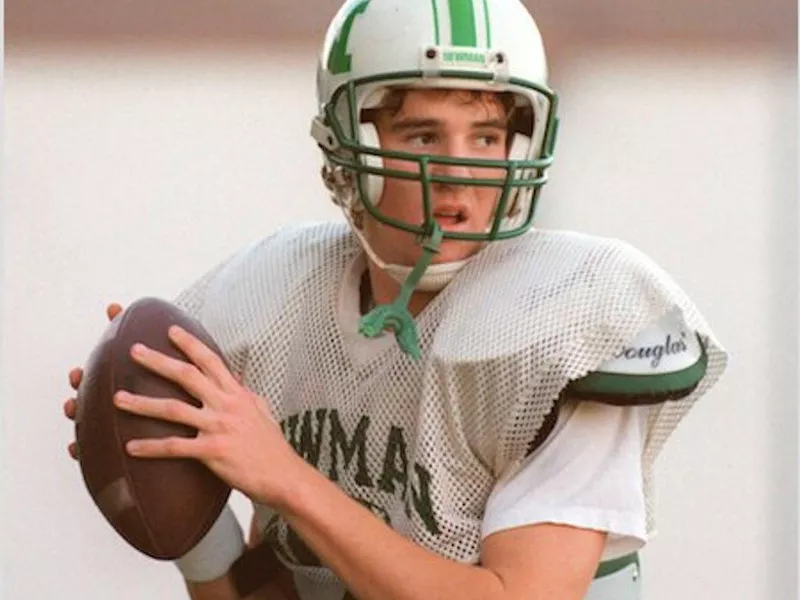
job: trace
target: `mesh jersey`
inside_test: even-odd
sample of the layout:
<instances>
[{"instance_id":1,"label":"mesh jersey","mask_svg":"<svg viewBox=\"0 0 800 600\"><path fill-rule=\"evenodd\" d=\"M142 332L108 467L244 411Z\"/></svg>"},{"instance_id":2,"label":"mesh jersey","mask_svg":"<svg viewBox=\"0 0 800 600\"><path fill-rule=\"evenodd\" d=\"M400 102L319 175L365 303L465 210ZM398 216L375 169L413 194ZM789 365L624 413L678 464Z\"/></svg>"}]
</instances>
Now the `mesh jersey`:
<instances>
[{"instance_id":1,"label":"mesh jersey","mask_svg":"<svg viewBox=\"0 0 800 600\"><path fill-rule=\"evenodd\" d=\"M565 384L596 369L668 311L679 315L702 339L709 357L706 377L689 397L651 407L642 462L650 532L654 527L651 481L652 464L669 435L694 402L714 384L725 368L726 354L693 304L669 277L641 253L622 242L574 233L536 230L512 240L492 243L478 254L417 318L422 356L417 362L401 352L390 334L372 341L357 335L359 269L352 266L363 259L359 244L344 224L332 223L288 228L235 255L182 294L176 302L203 322L249 388L267 399L288 440L304 458L402 534L445 557L474 564L479 558L483 509L494 486L515 473ZM336 579L268 508L256 506L256 516L276 551L308 586L334 584Z\"/></svg>"}]
</instances>

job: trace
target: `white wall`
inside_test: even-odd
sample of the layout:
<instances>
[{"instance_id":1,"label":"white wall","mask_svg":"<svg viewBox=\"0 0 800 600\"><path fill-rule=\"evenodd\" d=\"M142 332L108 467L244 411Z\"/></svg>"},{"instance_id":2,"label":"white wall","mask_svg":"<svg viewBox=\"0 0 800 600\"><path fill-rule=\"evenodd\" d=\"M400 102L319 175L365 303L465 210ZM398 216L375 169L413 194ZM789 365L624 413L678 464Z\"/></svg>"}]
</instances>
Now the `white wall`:
<instances>
[{"instance_id":1,"label":"white wall","mask_svg":"<svg viewBox=\"0 0 800 600\"><path fill-rule=\"evenodd\" d=\"M122 544L102 519L83 488L78 469L63 450L73 435L59 408L68 395L67 368L81 363L104 327L103 306L112 299L126 303L144 294L168 297L239 246L293 220L339 218L318 182L318 155L306 133L313 108L313 56L308 49L292 48L276 55L150 54L97 49L80 54L10 51L6 68L6 125L2 373L4 399L5 563L4 598L167 599L183 597L175 569L142 557ZM627 238L655 257L690 291L733 354L731 369L718 388L689 417L668 446L660 465L660 535L644 553L647 600L714 598L733 600L793 598L796 575L796 416L792 368L795 352L795 250L785 239L795 234L793 169L795 124L791 67L765 56L742 59L607 52L559 66L558 78L563 99L563 127L553 181L543 197L541 223ZM236 510L244 520L250 513L242 497L236 497Z\"/></svg>"},{"instance_id":2,"label":"white wall","mask_svg":"<svg viewBox=\"0 0 800 600\"><path fill-rule=\"evenodd\" d=\"M694 298L732 355L728 374L678 430L661 459L659 473L660 534L645 554L645 582L648 600L677 598L796 599L797 447L796 386L796 223L794 76L789 67L760 58L677 56L610 52L571 64L563 82L564 128L553 184L543 206L543 220L596 233L626 238L656 258Z\"/></svg>"}]
</instances>

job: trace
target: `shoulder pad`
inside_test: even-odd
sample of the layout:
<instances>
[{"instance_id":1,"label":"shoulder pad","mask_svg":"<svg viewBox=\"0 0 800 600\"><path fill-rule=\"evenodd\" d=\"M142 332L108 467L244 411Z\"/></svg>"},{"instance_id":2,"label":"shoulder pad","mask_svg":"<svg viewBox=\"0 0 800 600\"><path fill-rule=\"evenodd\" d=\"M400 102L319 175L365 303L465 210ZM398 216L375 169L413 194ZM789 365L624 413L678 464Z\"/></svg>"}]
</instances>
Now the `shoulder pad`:
<instances>
[{"instance_id":1,"label":"shoulder pad","mask_svg":"<svg viewBox=\"0 0 800 600\"><path fill-rule=\"evenodd\" d=\"M706 374L708 360L702 340L696 332L688 331L674 313L670 313L640 333L631 344L624 347L609 361L593 372L570 383L565 390L569 396L581 399L591 399L610 404L624 405L653 404L667 400L683 398L693 391Z\"/></svg>"}]
</instances>

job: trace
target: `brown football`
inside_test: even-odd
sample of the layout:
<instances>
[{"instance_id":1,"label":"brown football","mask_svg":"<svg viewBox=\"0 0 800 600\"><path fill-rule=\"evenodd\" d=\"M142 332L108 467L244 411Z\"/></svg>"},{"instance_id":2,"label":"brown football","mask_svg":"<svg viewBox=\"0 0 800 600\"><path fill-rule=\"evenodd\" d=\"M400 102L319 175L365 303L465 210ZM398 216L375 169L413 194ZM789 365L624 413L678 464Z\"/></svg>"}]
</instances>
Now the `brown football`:
<instances>
[{"instance_id":1,"label":"brown football","mask_svg":"<svg viewBox=\"0 0 800 600\"><path fill-rule=\"evenodd\" d=\"M170 303L155 298L143 298L132 304L112 321L89 357L77 395L76 433L81 471L90 495L106 519L128 543L153 558L171 560L184 555L204 536L220 514L230 494L230 488L201 462L190 459L137 459L126 453L125 444L132 439L159 438L174 436L195 437L197 431L187 426L126 413L115 407L112 400L114 393L121 389L134 393L159 398L176 398L200 407L199 402L180 387L134 363L130 356L130 347L137 341L170 356L189 361L169 340L166 333L173 323L183 327L222 357L221 352L212 338L198 322Z\"/></svg>"}]
</instances>

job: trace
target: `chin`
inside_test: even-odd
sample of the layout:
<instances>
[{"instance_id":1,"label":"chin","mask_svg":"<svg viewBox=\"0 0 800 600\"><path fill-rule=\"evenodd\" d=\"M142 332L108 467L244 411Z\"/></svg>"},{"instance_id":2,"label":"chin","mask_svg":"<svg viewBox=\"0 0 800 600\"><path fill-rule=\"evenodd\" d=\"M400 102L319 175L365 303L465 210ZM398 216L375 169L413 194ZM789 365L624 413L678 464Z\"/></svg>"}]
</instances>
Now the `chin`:
<instances>
[{"instance_id":1,"label":"chin","mask_svg":"<svg viewBox=\"0 0 800 600\"><path fill-rule=\"evenodd\" d=\"M482 242L474 242L455 240L450 240L444 239L441 244L438 252L434 257L433 264L462 261L474 255L481 250L484 245Z\"/></svg>"}]
</instances>

